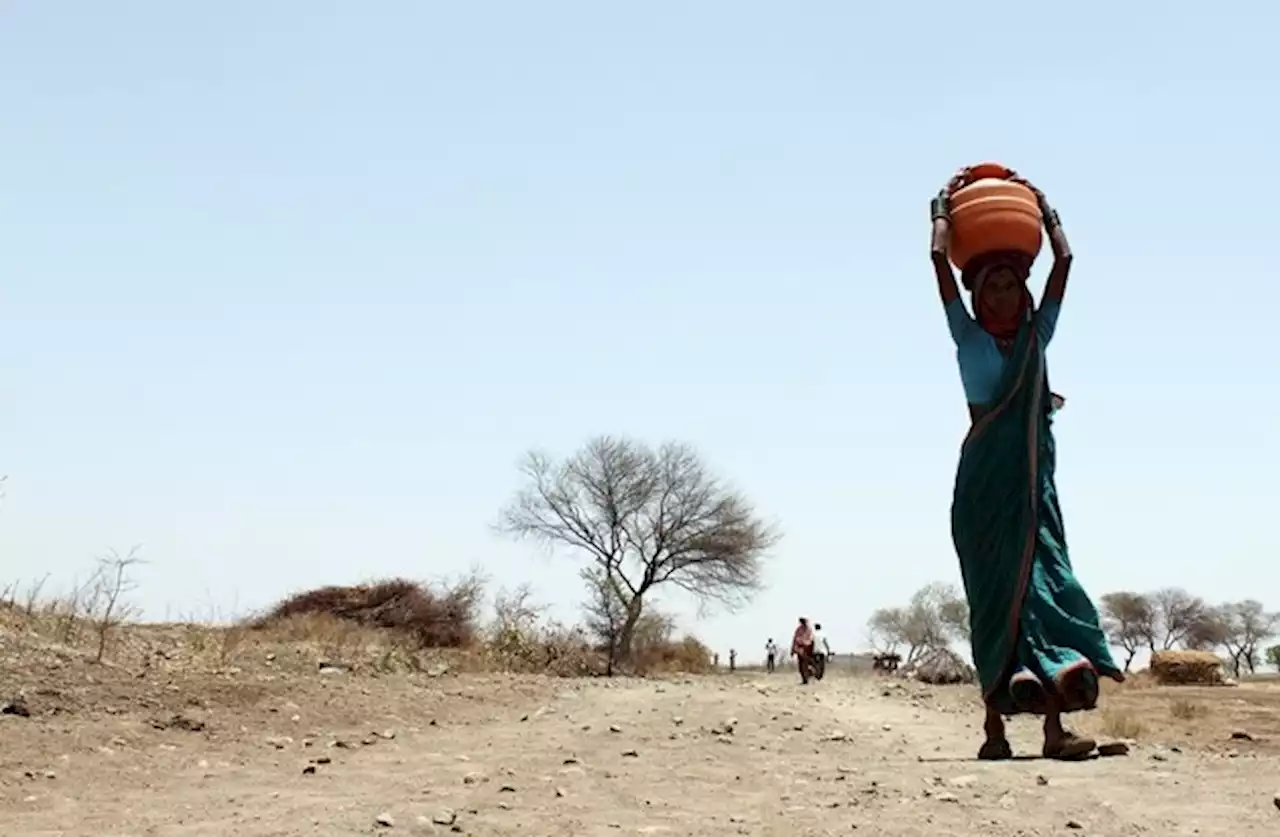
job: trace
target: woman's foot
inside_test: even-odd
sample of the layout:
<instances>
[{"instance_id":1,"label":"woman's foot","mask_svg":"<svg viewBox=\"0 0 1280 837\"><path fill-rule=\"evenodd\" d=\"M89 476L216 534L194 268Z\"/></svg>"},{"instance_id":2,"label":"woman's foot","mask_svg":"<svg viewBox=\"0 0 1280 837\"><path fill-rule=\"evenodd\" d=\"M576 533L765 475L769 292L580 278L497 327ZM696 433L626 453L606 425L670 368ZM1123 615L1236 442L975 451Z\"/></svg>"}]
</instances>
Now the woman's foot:
<instances>
[{"instance_id":1,"label":"woman's foot","mask_svg":"<svg viewBox=\"0 0 1280 837\"><path fill-rule=\"evenodd\" d=\"M1091 755L1096 748L1096 743L1093 739L1078 735L1068 730L1062 730L1056 735L1047 734L1042 752L1045 758L1070 761L1085 759Z\"/></svg>"},{"instance_id":2,"label":"woman's foot","mask_svg":"<svg viewBox=\"0 0 1280 837\"><path fill-rule=\"evenodd\" d=\"M981 747L978 754L978 760L1007 760L1012 759L1013 755L1012 749L1007 739L1002 738L988 738Z\"/></svg>"}]
</instances>

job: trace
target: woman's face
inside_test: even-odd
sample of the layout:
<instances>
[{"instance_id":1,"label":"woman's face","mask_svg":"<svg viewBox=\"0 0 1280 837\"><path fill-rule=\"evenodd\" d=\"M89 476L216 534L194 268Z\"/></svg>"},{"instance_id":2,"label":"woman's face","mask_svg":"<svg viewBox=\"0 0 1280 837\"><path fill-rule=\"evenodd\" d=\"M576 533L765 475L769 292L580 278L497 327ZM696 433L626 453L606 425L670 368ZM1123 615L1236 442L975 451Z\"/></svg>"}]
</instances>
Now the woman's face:
<instances>
[{"instance_id":1,"label":"woman's face","mask_svg":"<svg viewBox=\"0 0 1280 837\"><path fill-rule=\"evenodd\" d=\"M1000 320L1008 320L1019 315L1024 304L1026 291L1021 277L1012 266L1000 265L991 269L982 283L980 305L991 316Z\"/></svg>"}]
</instances>

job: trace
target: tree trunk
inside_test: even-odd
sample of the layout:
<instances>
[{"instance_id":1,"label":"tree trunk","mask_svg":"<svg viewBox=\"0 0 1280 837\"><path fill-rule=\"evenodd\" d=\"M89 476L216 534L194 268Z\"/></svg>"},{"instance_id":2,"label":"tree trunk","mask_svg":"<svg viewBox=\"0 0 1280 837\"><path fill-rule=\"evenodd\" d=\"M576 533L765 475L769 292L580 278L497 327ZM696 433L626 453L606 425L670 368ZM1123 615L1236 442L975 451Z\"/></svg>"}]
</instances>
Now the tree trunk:
<instances>
[{"instance_id":1,"label":"tree trunk","mask_svg":"<svg viewBox=\"0 0 1280 837\"><path fill-rule=\"evenodd\" d=\"M634 633L642 612L642 603L638 595L628 605L625 619L619 631L617 644L617 660L626 662L631 656Z\"/></svg>"},{"instance_id":2,"label":"tree trunk","mask_svg":"<svg viewBox=\"0 0 1280 837\"><path fill-rule=\"evenodd\" d=\"M1130 670L1132 662L1136 655L1136 649L1127 649L1127 656L1124 665L1124 672L1127 674Z\"/></svg>"}]
</instances>

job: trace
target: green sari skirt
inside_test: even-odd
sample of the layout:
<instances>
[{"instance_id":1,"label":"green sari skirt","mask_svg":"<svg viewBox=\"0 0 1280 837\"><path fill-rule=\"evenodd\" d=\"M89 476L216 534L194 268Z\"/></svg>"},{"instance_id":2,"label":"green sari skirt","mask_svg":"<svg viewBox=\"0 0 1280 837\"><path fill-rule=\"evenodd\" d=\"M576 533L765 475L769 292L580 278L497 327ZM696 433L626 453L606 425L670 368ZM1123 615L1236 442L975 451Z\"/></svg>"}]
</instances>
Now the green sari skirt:
<instances>
[{"instance_id":1,"label":"green sari skirt","mask_svg":"<svg viewBox=\"0 0 1280 837\"><path fill-rule=\"evenodd\" d=\"M1049 393L1043 350L1034 328L1024 325L1010 354L998 394L987 413L974 422L963 444L952 504L952 533L970 609L973 657L987 704L1006 715L1045 712L1049 696L1056 696L1063 711L1093 709L1098 699L1098 676L1119 675L1095 607L1072 571L1054 478L1055 454Z\"/></svg>"}]
</instances>

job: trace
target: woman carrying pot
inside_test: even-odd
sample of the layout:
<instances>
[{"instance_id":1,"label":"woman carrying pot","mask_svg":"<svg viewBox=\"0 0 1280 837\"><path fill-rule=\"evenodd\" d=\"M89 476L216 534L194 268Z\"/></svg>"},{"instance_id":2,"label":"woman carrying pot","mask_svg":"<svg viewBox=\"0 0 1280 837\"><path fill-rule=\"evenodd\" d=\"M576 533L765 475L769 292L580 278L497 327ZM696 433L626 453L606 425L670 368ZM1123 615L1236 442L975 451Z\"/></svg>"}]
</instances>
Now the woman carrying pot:
<instances>
[{"instance_id":1,"label":"woman carrying pot","mask_svg":"<svg viewBox=\"0 0 1280 837\"><path fill-rule=\"evenodd\" d=\"M1002 716L1027 713L1044 716L1043 756L1058 759L1087 758L1097 744L1064 728L1061 713L1096 708L1100 675L1122 681L1124 676L1113 660L1096 609L1072 571L1054 477L1056 453L1051 416L1064 401L1049 391L1044 354L1053 337L1073 258L1059 218L1038 189L1012 173L1009 178L1031 189L1038 202L1055 259L1040 304L1035 306L1026 284L1033 256L1016 252L988 252L971 258L962 269L962 282L969 293L973 314L967 311L949 261L950 197L969 180L967 168L956 175L932 202L932 262L953 340L972 423L962 447L953 496L952 533L970 609L973 657L985 699L985 739L978 756L985 760L1012 758Z\"/></svg>"}]
</instances>

